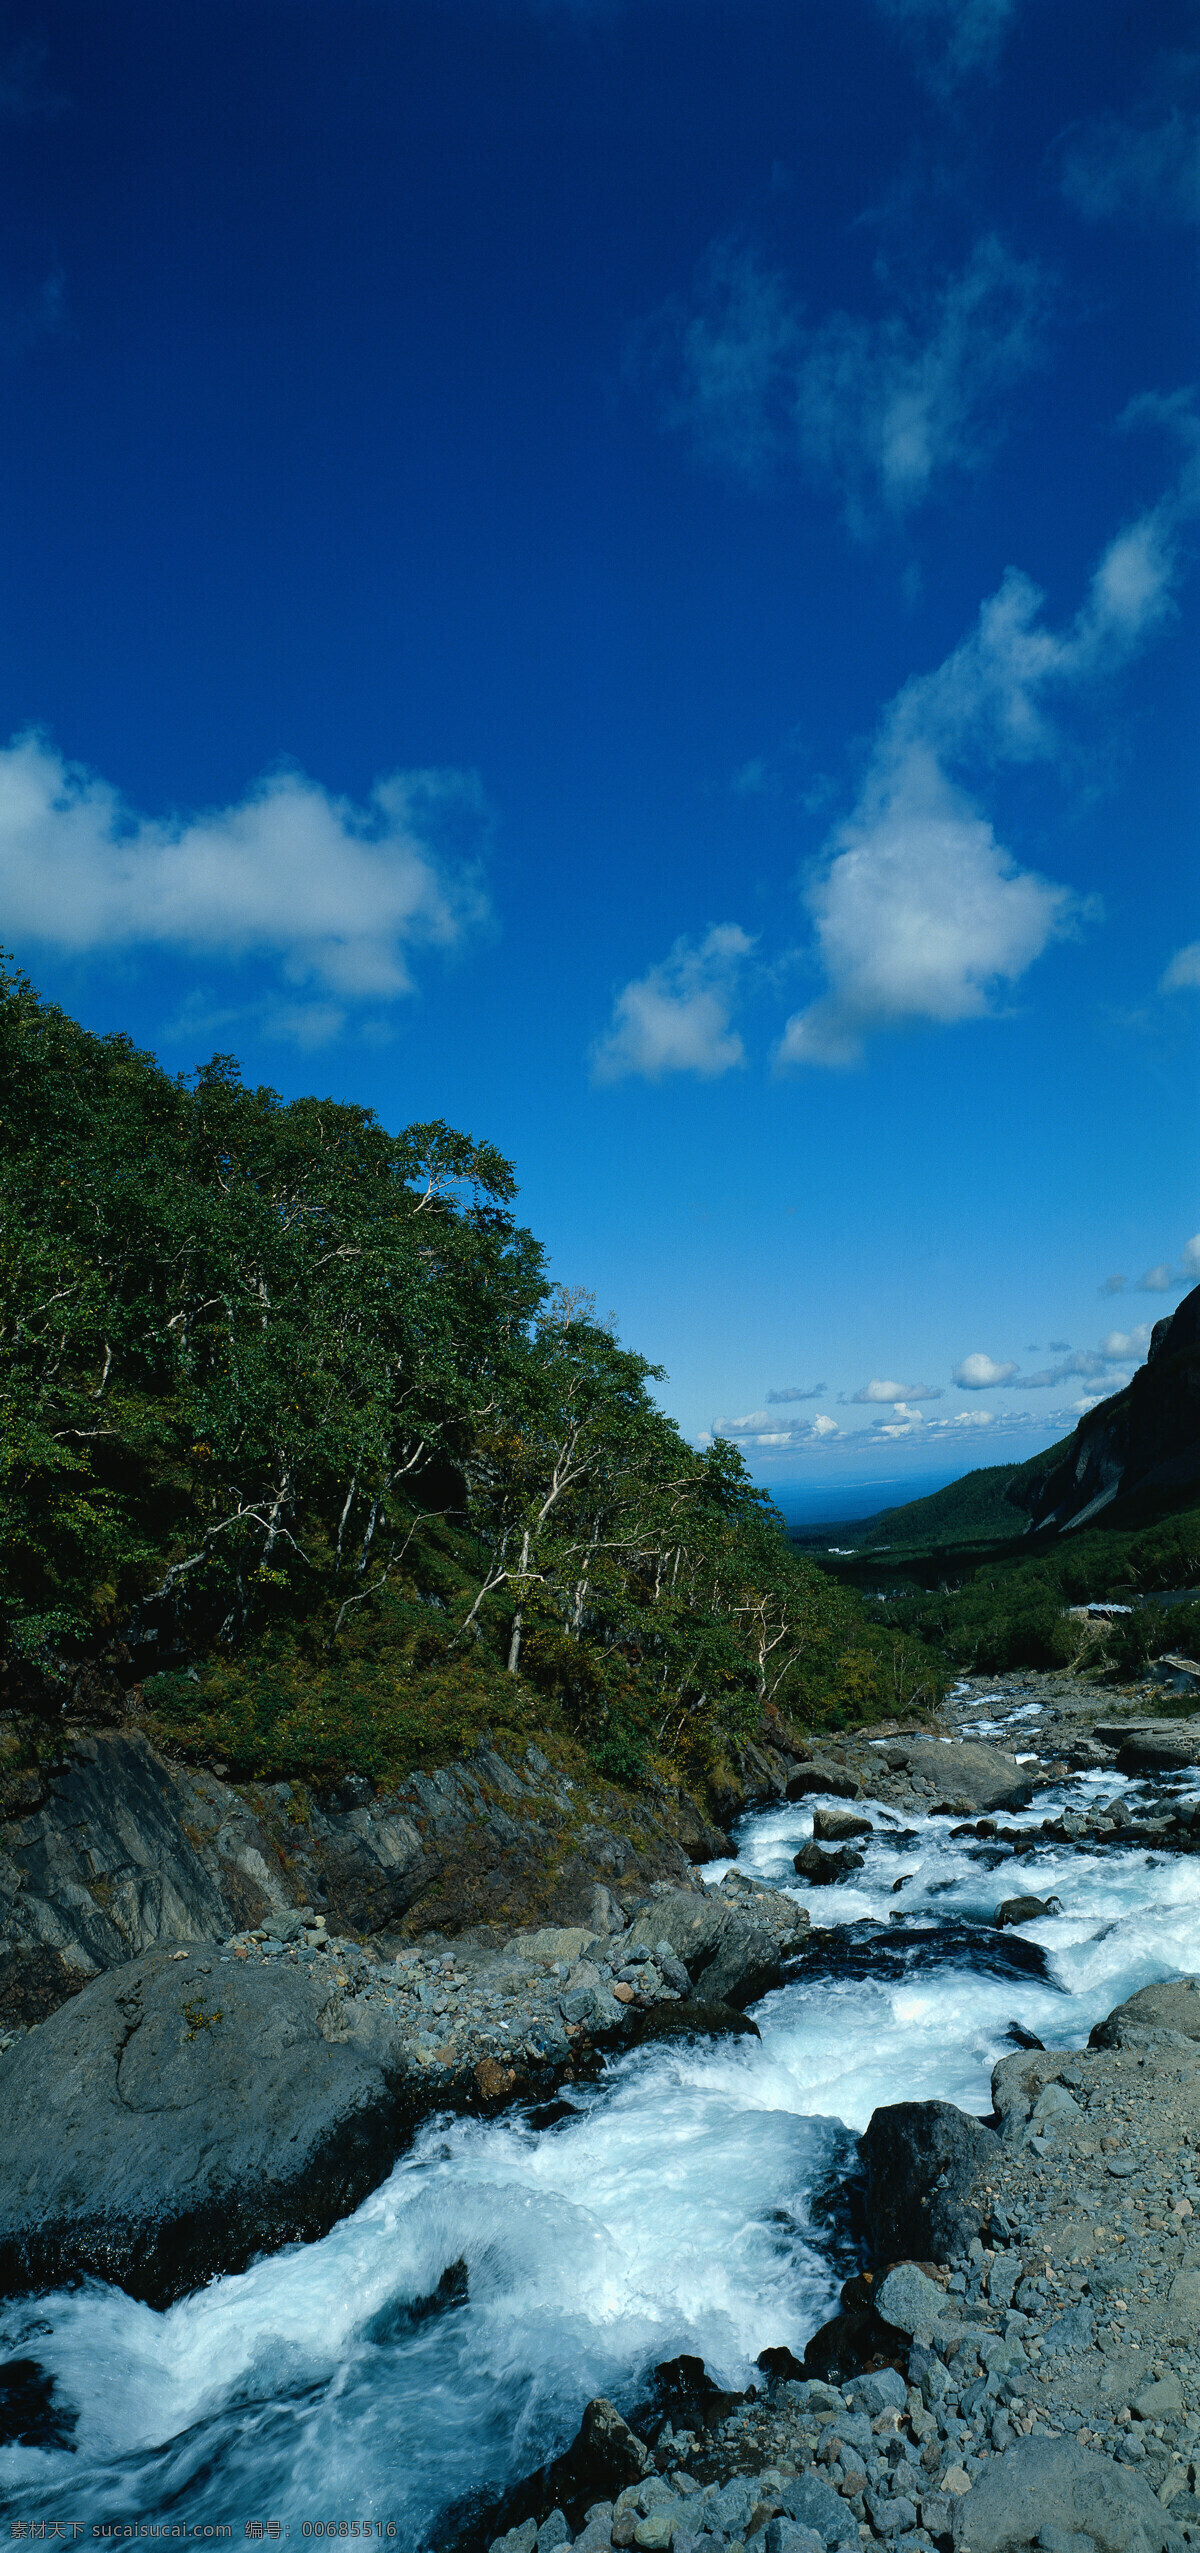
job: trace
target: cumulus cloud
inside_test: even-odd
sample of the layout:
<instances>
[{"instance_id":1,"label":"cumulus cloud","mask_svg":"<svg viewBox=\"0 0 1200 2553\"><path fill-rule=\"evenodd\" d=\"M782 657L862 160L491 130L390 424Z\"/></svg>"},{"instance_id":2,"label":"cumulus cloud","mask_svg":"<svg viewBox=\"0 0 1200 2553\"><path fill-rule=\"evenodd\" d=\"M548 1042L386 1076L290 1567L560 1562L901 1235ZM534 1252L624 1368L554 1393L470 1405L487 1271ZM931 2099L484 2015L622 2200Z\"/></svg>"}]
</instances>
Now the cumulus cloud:
<instances>
[{"instance_id":1,"label":"cumulus cloud","mask_svg":"<svg viewBox=\"0 0 1200 2553\"><path fill-rule=\"evenodd\" d=\"M877 0L878 8L916 45L921 66L934 89L944 93L956 87L965 77L994 69L1016 7L1016 0Z\"/></svg>"},{"instance_id":2,"label":"cumulus cloud","mask_svg":"<svg viewBox=\"0 0 1200 2553\"><path fill-rule=\"evenodd\" d=\"M1200 941L1195 941L1182 947L1171 959L1161 979L1160 990L1164 992L1200 988Z\"/></svg>"},{"instance_id":3,"label":"cumulus cloud","mask_svg":"<svg viewBox=\"0 0 1200 2553\"><path fill-rule=\"evenodd\" d=\"M615 1000L611 1025L592 1047L593 1077L602 1084L637 1075L652 1081L681 1070L711 1080L745 1063L743 1041L731 1025L731 1013L741 972L756 943L738 925L724 924L711 928L699 946L679 938L667 959L624 987Z\"/></svg>"},{"instance_id":4,"label":"cumulus cloud","mask_svg":"<svg viewBox=\"0 0 1200 2553\"><path fill-rule=\"evenodd\" d=\"M932 752L909 746L886 767L883 756L855 817L836 833L834 853L806 891L829 991L788 1020L776 1055L780 1068L809 1063L843 1067L860 1061L868 1033L926 1022L948 1025L989 1014L998 984L1014 982L1077 917L1078 902L1068 889L1020 869L961 790L950 781Z\"/></svg>"},{"instance_id":5,"label":"cumulus cloud","mask_svg":"<svg viewBox=\"0 0 1200 2553\"><path fill-rule=\"evenodd\" d=\"M890 1380L874 1378L851 1396L854 1403L888 1403L897 1404L938 1399L943 1397L941 1388L926 1384L903 1384Z\"/></svg>"},{"instance_id":6,"label":"cumulus cloud","mask_svg":"<svg viewBox=\"0 0 1200 2553\"><path fill-rule=\"evenodd\" d=\"M1200 496L1196 419L1179 402L1140 401L1129 415L1167 424L1184 439L1188 461L1169 495L1118 532L1097 563L1084 602L1065 629L1048 627L1037 587L1010 569L964 641L935 669L908 681L884 714L854 813L835 831L805 892L829 989L788 1022L777 1054L778 1065L855 1063L870 1032L925 1022L949 1024L990 1014L1001 987L1017 982L1054 939L1076 927L1085 909L1069 890L1017 865L955 773L963 764L1023 763L1052 756L1059 742L1054 712L1058 699L1113 673L1141 647L1169 613L1180 560L1180 532Z\"/></svg>"},{"instance_id":7,"label":"cumulus cloud","mask_svg":"<svg viewBox=\"0 0 1200 2553\"><path fill-rule=\"evenodd\" d=\"M1139 1281L1139 1288L1143 1291L1162 1293L1172 1289L1176 1281L1174 1271L1168 1263L1159 1263L1146 1271Z\"/></svg>"},{"instance_id":8,"label":"cumulus cloud","mask_svg":"<svg viewBox=\"0 0 1200 2553\"><path fill-rule=\"evenodd\" d=\"M1063 161L1063 191L1075 209L1087 220L1193 225L1200 220L1200 55L1177 52L1160 57L1133 112L1103 114L1080 126L1069 143Z\"/></svg>"},{"instance_id":9,"label":"cumulus cloud","mask_svg":"<svg viewBox=\"0 0 1200 2553\"><path fill-rule=\"evenodd\" d=\"M849 527L861 536L878 516L900 517L922 503L945 473L975 470L994 447L1004 394L1036 361L1048 294L1038 265L1014 258L994 236L980 241L965 266L934 291L872 318L840 311L811 320L780 277L742 243L719 243L703 263L691 312L671 315L668 333L678 371L667 422L686 430L703 459L754 486L792 465L838 489Z\"/></svg>"},{"instance_id":10,"label":"cumulus cloud","mask_svg":"<svg viewBox=\"0 0 1200 2553\"><path fill-rule=\"evenodd\" d=\"M341 1023L345 1004L388 1003L413 991L410 957L417 950L452 947L487 917L475 855L487 817L477 781L456 773L395 774L378 782L366 808L333 796L301 774L287 770L264 779L239 805L188 817L154 820L136 815L107 782L63 760L41 737L27 734L0 751L0 929L12 944L38 943L72 955L109 950L167 948L212 960L267 959L288 986L314 991L317 1000L280 1006L277 1017L311 1038L314 1016L328 1033Z\"/></svg>"},{"instance_id":11,"label":"cumulus cloud","mask_svg":"<svg viewBox=\"0 0 1200 2553\"><path fill-rule=\"evenodd\" d=\"M1100 1346L1098 1353L1102 1360L1107 1363L1144 1359L1150 1340L1150 1324L1140 1323L1128 1332L1112 1330L1107 1333ZM1077 1366L1071 1370L1083 1370Z\"/></svg>"},{"instance_id":12,"label":"cumulus cloud","mask_svg":"<svg viewBox=\"0 0 1200 2553\"><path fill-rule=\"evenodd\" d=\"M822 1396L828 1387L823 1382L810 1387L788 1387L776 1390L769 1390L766 1395L767 1405L776 1405L801 1402Z\"/></svg>"},{"instance_id":13,"label":"cumulus cloud","mask_svg":"<svg viewBox=\"0 0 1200 2553\"><path fill-rule=\"evenodd\" d=\"M1008 1381L1018 1371L1015 1362L998 1362L984 1352L973 1352L952 1369L952 1380L960 1389L973 1390L992 1389Z\"/></svg>"}]
</instances>

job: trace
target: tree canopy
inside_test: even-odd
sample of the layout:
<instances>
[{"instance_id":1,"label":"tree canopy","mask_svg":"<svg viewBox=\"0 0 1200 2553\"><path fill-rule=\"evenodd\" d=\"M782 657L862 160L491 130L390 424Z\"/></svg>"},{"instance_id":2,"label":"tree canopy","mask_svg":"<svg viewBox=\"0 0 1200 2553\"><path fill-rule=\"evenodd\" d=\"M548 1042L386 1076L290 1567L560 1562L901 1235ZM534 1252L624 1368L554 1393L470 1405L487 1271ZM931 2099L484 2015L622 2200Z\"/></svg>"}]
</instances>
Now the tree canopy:
<instances>
[{"instance_id":1,"label":"tree canopy","mask_svg":"<svg viewBox=\"0 0 1200 2553\"><path fill-rule=\"evenodd\" d=\"M655 1757L689 1761L772 1709L862 1711L875 1701L910 1700L930 1662L867 1631L859 1602L789 1549L774 1511L728 1443L694 1451L652 1397L660 1373L548 1279L542 1247L513 1216L513 1171L494 1149L435 1121L391 1134L362 1106L247 1087L228 1055L176 1078L122 1036L93 1036L9 971L0 977L0 1627L10 1691L56 1693L88 1657L116 1658L125 1672L253 1677L287 1651L291 1687L384 1642L393 1717L420 1675L515 1677L559 1706L615 1771Z\"/></svg>"}]
</instances>

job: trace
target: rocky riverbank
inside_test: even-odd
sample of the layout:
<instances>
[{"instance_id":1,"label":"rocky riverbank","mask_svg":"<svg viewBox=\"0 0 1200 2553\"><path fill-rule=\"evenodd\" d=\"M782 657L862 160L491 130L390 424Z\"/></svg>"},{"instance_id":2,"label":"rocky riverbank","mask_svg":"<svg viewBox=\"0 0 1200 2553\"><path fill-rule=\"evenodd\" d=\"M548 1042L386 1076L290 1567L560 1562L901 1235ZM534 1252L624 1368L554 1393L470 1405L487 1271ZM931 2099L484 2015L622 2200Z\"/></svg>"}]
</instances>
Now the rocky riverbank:
<instances>
[{"instance_id":1,"label":"rocky riverbank","mask_svg":"<svg viewBox=\"0 0 1200 2553\"><path fill-rule=\"evenodd\" d=\"M561 2118L558 2087L589 2082L612 2053L649 2036L755 2026L740 2016L800 1955L815 1974L842 1934L814 1928L794 1897L739 1873L706 1888L674 1834L609 1868L581 1859L570 1882L575 1921L431 1925L440 1879L398 1916L385 1888L354 1929L332 1911L338 1856L364 1855L381 1870L398 1799L287 1799L167 1763L136 1730L86 1735L8 1834L24 1858L9 1902L9 1956L73 1964L77 1991L19 2030L0 2065L6 2133L0 2172L0 2270L11 2291L92 2273L159 2304L281 2245L318 2238L383 2179L421 2118L525 2102L531 2127ZM906 2535L950 2553L956 2499L978 2492L996 2458L1038 2446L1070 2450L1155 2471L1154 2502L1181 2462L1190 2499L1190 2431L1162 2423L1170 2470L1116 2445L1146 2428L1129 2388L1109 2422L1041 2386L1045 2367L1077 2374L1068 2346L1039 2328L1081 2303L1101 2326L1102 2275L1134 2239L1167 2247L1137 2308L1144 2348L1184 2213L1171 2195L1105 2234L1031 2271L1022 2248L1083 2184L1088 2129L1059 2154L1049 2113L1069 2098L1094 2126L1097 2190L1141 2185L1103 2154L1103 2066L1130 2078L1110 2099L1147 2101L1156 2073L1134 2067L1119 2033L1087 2053L1025 2048L998 2070L989 2125L934 2101L877 2111L864 2142L870 2249L835 2318L798 2361L771 2352L754 2401L720 2396L693 2361L666 2370L622 2447L627 2471L598 2455L621 2431L610 2408L594 2414L590 2447L487 2517L460 2508L463 2553L550 2526L600 2545L686 2541L697 2516L715 2543L771 2539L770 2553L816 2553L777 2530L813 2528L823 2543L861 2546ZM1194 1850L1188 1769L1200 1756L1191 1724L1114 1717L1113 1694L1064 1678L1012 1677L958 1691L950 1726L878 1731L748 1761L741 1794L812 1805L814 1834L800 1854L822 1918L866 1845L875 1889L855 1960L906 1958L908 1855L984 1872L984 1893L971 1883L970 1924L1021 1925L1030 1913L1005 1865L1050 1842L1078 1852ZM459 1859L499 1850L508 1818L528 1840L558 1815L550 1889L582 1832L616 1837L617 1812L531 1748L519 1763L476 1756L436 1792ZM891 2373L905 2396L876 2410L837 2454L818 2452L864 2407L853 2388ZM1039 1816L1037 1793L1071 1766L1094 1774L1071 1811ZM908 2261L925 2321L902 2327L903 2290L879 2310L880 2273ZM799 2481L831 2490L844 2536L818 2527ZM1169 1747L1128 1799L1102 1775ZM1185 2142L1186 2057L1159 2167ZM131 1907L138 1921L177 1925L121 1959ZM541 1918L547 1887L517 1872L511 1899ZM939 1922L939 1880L926 1887L911 1953ZM1037 1758L1014 1741L1013 1711L1037 1716ZM229 1870L260 1893L231 1923ZM915 2373L917 2346L935 2353L949 2382ZM428 1860L443 1849L431 1811L416 1840ZM677 1854L670 1876L643 1877L657 1849ZM754 2484L753 2501L720 2501L731 2484ZM1065 2532L1107 2541L1078 2518ZM99 1971L80 1981L83 1944Z\"/></svg>"},{"instance_id":2,"label":"rocky riverbank","mask_svg":"<svg viewBox=\"0 0 1200 2553\"><path fill-rule=\"evenodd\" d=\"M318 2238L384 2178L420 2119L449 2109L493 2110L516 2099L539 2099L598 2065L603 2051L672 2032L754 2031L742 2009L781 1978L784 1961L802 1949L810 1919L791 1899L732 1877L717 1889L659 1883L625 1920L609 1897L604 1931L557 1926L515 1936L501 1949L436 1940L398 1950L330 1936L324 1919L296 1909L219 1946L158 1948L94 1981L11 2047L0 2074L0 2293L96 2274L158 2305L214 2275L239 2270L261 2249Z\"/></svg>"},{"instance_id":3,"label":"rocky riverbank","mask_svg":"<svg viewBox=\"0 0 1200 2553\"><path fill-rule=\"evenodd\" d=\"M659 2402L626 2428L607 2405L591 2406L573 2450L540 2483L540 2501L491 2541L492 2553L609 2553L610 2546L670 2547L673 2553L822 2553L822 2547L913 2553L1177 2553L1200 2543L1200 1978L1144 1990L1113 2012L1083 2049L1016 2053L995 2069L991 2122L970 2121L939 2102L877 2111L865 2138L868 2222L877 2265L848 2283L841 2315L811 2342L803 2371L763 2361L764 2387L746 2399L721 2396L693 2360L659 2370ZM898 2192L927 2249L922 2260L890 2260ZM581 2505L590 2481L606 2469L611 2489ZM476 2527L458 2538L463 2548L489 2540Z\"/></svg>"}]
</instances>

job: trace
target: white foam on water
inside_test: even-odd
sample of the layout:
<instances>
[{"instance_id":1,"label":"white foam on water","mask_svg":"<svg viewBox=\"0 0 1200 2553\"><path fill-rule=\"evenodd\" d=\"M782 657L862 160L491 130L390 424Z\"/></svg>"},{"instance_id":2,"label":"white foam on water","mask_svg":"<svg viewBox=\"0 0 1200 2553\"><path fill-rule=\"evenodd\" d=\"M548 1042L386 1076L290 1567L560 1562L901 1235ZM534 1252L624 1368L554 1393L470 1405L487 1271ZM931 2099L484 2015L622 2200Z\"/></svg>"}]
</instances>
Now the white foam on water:
<instances>
[{"instance_id":1,"label":"white foam on water","mask_svg":"<svg viewBox=\"0 0 1200 2553\"><path fill-rule=\"evenodd\" d=\"M618 2060L554 2127L536 2131L523 2117L430 2124L381 2188L321 2242L266 2259L159 2314L98 2283L7 2313L6 2354L36 2356L77 2418L70 2448L0 2450L4 2504L22 2516L78 2511L89 2521L183 2513L190 2523L229 2516L393 2518L412 2553L439 2541L441 2515L473 2489L494 2491L567 2443L587 2398L603 2391L630 2405L655 2362L690 2350L725 2383L744 2385L763 2346L802 2347L836 2292L819 2193L854 2163L850 2136L882 2101L939 2096L984 2113L990 2072L1014 2018L1049 2044L1080 2044L1094 2021L1142 1983L1200 1968L1200 1861L1111 1846L1101 1853L1048 1842L1014 1863L933 1817L910 1818L871 1801L863 1870L846 1883L803 1892L791 1861L812 1830L812 1803L769 1809L743 1822L738 1868L803 1897L822 1936L789 1981L755 2008L762 2036L659 2044ZM1126 1792L1116 1776L1086 1774L1003 1823L1036 1828L1046 1814ZM1002 1933L993 1920L1000 1900L1017 1894L1059 1898L1063 1912ZM420 2311L444 2280L460 2300Z\"/></svg>"}]
</instances>

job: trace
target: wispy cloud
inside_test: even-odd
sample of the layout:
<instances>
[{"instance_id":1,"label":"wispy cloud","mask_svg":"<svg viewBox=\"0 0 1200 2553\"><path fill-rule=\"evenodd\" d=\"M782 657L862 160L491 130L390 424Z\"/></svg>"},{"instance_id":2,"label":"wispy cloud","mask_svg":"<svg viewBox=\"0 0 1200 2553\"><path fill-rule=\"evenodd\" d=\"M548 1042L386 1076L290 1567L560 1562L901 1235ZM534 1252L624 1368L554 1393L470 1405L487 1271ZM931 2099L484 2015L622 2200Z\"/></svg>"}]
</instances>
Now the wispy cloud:
<instances>
[{"instance_id":1,"label":"wispy cloud","mask_svg":"<svg viewBox=\"0 0 1200 2553\"><path fill-rule=\"evenodd\" d=\"M1013 257L996 237L982 238L964 267L918 299L910 296L878 317L839 311L811 320L783 277L765 266L743 242L720 242L703 262L691 311L671 313L666 327L678 376L666 410L668 423L685 430L704 460L757 487L792 465L838 489L850 528L863 535L880 516L900 517L925 501L937 480L977 468L995 446L1005 394L1037 359L1049 292L1041 267Z\"/></svg>"},{"instance_id":2,"label":"wispy cloud","mask_svg":"<svg viewBox=\"0 0 1200 2553\"><path fill-rule=\"evenodd\" d=\"M857 1404L890 1404L913 1403L943 1398L942 1388L926 1384L904 1384L886 1379L874 1378L849 1397Z\"/></svg>"},{"instance_id":3,"label":"wispy cloud","mask_svg":"<svg viewBox=\"0 0 1200 2553\"><path fill-rule=\"evenodd\" d=\"M26 34L0 51L0 121L25 122L56 116L65 109L66 99L55 92L47 79L48 51L44 42Z\"/></svg>"},{"instance_id":4,"label":"wispy cloud","mask_svg":"<svg viewBox=\"0 0 1200 2553\"><path fill-rule=\"evenodd\" d=\"M1076 210L1087 220L1191 225L1200 222L1200 54L1176 52L1160 57L1134 110L1127 114L1107 113L1089 121L1076 131L1066 150L1063 165L1063 191Z\"/></svg>"},{"instance_id":5,"label":"wispy cloud","mask_svg":"<svg viewBox=\"0 0 1200 2553\"><path fill-rule=\"evenodd\" d=\"M1168 617L1181 564L1180 534L1198 496L1196 420L1176 402L1140 402L1130 419L1164 422L1185 441L1186 466L1168 495L1120 531L1102 554L1081 607L1067 627L1054 631L1042 617L1042 596L1027 577L1010 569L965 641L932 672L909 680L884 715L855 812L836 832L806 893L829 989L788 1023L776 1058L781 1065L856 1063L869 1032L921 1022L948 1024L989 1014L999 987L1016 982L1054 940L1077 925L1082 906L1069 890L1017 865L955 773L964 766L1029 761L1054 754L1059 741L1054 711L1058 701L1113 674Z\"/></svg>"},{"instance_id":6,"label":"wispy cloud","mask_svg":"<svg viewBox=\"0 0 1200 2553\"><path fill-rule=\"evenodd\" d=\"M823 1382L809 1387L789 1387L768 1391L765 1396L768 1405L776 1405L796 1403L820 1397L825 1393L827 1387Z\"/></svg>"},{"instance_id":7,"label":"wispy cloud","mask_svg":"<svg viewBox=\"0 0 1200 2553\"><path fill-rule=\"evenodd\" d=\"M1016 10L1016 0L877 0L878 8L917 46L919 62L931 86L941 93L949 92L968 76L994 71L1005 37Z\"/></svg>"},{"instance_id":8,"label":"wispy cloud","mask_svg":"<svg viewBox=\"0 0 1200 2553\"><path fill-rule=\"evenodd\" d=\"M1162 976L1159 989L1164 993L1190 989L1200 989L1200 941L1194 941L1181 948L1172 958Z\"/></svg>"},{"instance_id":9,"label":"wispy cloud","mask_svg":"<svg viewBox=\"0 0 1200 2553\"><path fill-rule=\"evenodd\" d=\"M470 775L430 772L391 775L377 784L366 808L333 796L297 772L273 774L234 807L158 821L136 815L108 783L66 762L40 737L27 734L0 751L0 930L19 950L36 943L73 955L164 947L212 961L259 960L304 999L274 996L277 1031L309 1041L337 1030L347 1005L390 1003L414 990L410 959L417 950L453 948L488 916L476 857L487 821L480 788Z\"/></svg>"},{"instance_id":10,"label":"wispy cloud","mask_svg":"<svg viewBox=\"0 0 1200 2553\"><path fill-rule=\"evenodd\" d=\"M1159 1294L1195 1285L1200 1279L1200 1232L1184 1244L1177 1263L1162 1261L1148 1268L1132 1287L1123 1274L1114 1274L1107 1278L1099 1289L1102 1295L1115 1296L1132 1290Z\"/></svg>"},{"instance_id":11,"label":"wispy cloud","mask_svg":"<svg viewBox=\"0 0 1200 2553\"><path fill-rule=\"evenodd\" d=\"M610 1027L592 1046L593 1076L598 1082L607 1083L634 1076L656 1081L670 1073L687 1072L712 1080L745 1063L742 1039L730 1024L740 976L756 944L736 923L712 926L698 946L681 937L665 960L625 986L615 999Z\"/></svg>"}]
</instances>

